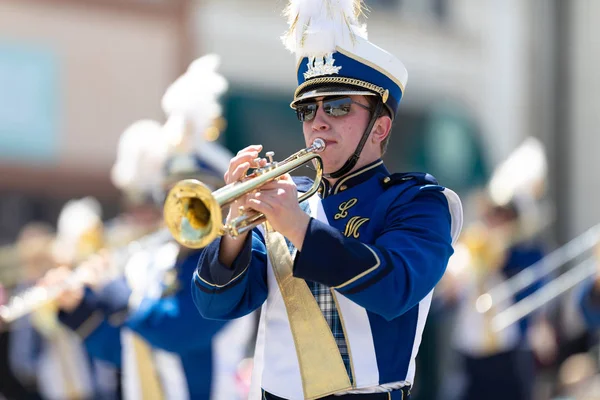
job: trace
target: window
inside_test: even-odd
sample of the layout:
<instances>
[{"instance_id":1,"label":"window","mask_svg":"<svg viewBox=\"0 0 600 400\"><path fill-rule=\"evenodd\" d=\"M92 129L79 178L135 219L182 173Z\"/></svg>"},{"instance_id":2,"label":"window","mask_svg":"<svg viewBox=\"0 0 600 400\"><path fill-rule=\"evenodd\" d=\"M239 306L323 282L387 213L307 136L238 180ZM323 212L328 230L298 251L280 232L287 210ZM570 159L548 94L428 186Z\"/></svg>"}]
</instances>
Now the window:
<instances>
[{"instance_id":1,"label":"window","mask_svg":"<svg viewBox=\"0 0 600 400\"><path fill-rule=\"evenodd\" d=\"M391 171L415 171L428 172L438 179L441 184L449 187L458 192L466 191L485 183L490 175L486 163L484 151L477 126L466 110L459 106L443 104L438 104L427 110L414 110L404 111L401 106L392 130L390 142L387 153L384 157L386 164Z\"/></svg>"}]
</instances>

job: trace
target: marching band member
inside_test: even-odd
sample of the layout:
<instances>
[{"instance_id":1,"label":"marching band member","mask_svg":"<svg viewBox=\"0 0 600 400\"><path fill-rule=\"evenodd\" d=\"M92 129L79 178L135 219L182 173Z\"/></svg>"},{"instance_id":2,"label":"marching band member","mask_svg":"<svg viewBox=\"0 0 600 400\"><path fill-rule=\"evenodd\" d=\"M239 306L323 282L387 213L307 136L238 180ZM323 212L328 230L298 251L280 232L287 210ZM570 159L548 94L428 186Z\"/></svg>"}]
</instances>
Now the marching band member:
<instances>
[{"instance_id":1,"label":"marching band member","mask_svg":"<svg viewBox=\"0 0 600 400\"><path fill-rule=\"evenodd\" d=\"M52 242L54 238L54 230L51 226L41 223L29 223L22 228L16 240L16 259L12 260L15 264L14 268L19 268L20 272L19 282L15 289L15 293L23 290L35 283L54 263L51 253ZM42 336L36 331L30 320L23 319L15 322L9 329L9 342L7 358L7 365L20 383L29 393L23 394L23 398L40 398L37 378L38 364L41 345L44 341ZM1 300L0 305L5 303Z\"/></svg>"},{"instance_id":2,"label":"marching band member","mask_svg":"<svg viewBox=\"0 0 600 400\"><path fill-rule=\"evenodd\" d=\"M467 270L472 273L469 280L466 276L462 283L467 285L460 301L454 337L454 346L461 356L467 380L462 399L494 399L498 398L531 399L533 395L533 386L535 379L535 361L528 339L534 318L527 318L499 333L493 332L491 324L491 313L482 315L475 308L477 297L483 294L492 287L513 276L543 258L545 250L539 240L531 239L524 240L511 244L507 249L502 249L503 235L491 235L486 239L493 243L482 244L496 249L480 250L488 253L482 256L475 255L472 269ZM492 231L515 222L518 218L519 213L513 205L505 207L490 207L484 217L486 228ZM541 286L541 281L530 287L517 293L512 301L517 302L531 294ZM503 389L501 394L493 387L499 383ZM487 233L478 232L482 237ZM508 307L509 303L500 307Z\"/></svg>"},{"instance_id":3,"label":"marching band member","mask_svg":"<svg viewBox=\"0 0 600 400\"><path fill-rule=\"evenodd\" d=\"M12 325L11 362L12 367L18 376L30 382L36 382L41 396L46 399L116 399L113 369L93 361L78 337L59 323L55 304L50 304L19 320ZM30 279L37 280L43 272L55 264L74 266L76 262L98 250L102 244L103 231L100 204L93 198L89 197L70 201L63 207L58 219L56 239L52 250L44 244L46 233L38 231L37 237L32 237L21 244L31 250L37 246L37 251L28 253L24 267ZM65 266L66 272L71 269Z\"/></svg>"},{"instance_id":4,"label":"marching band member","mask_svg":"<svg viewBox=\"0 0 600 400\"><path fill-rule=\"evenodd\" d=\"M255 369L264 399L408 399L415 371L415 360L434 287L443 274L462 224L462 209L458 196L425 173L390 174L381 160L407 79L406 69L395 57L366 40L366 28L357 21L362 8L359 1L293 1L287 9L291 26L285 42L298 56L298 85L291 105L301 122L306 143L310 146L316 138L324 139L327 148L321 153L325 176L319 193L299 205L296 194L312 184L306 179L293 180L286 174L231 206L228 221L238 216L240 205L266 214L268 224L236 238L225 236L216 240L203 251L192 285L194 299L201 314L208 318L233 319L245 315L262 306ZM254 145L241 150L230 162L225 178L227 184L239 180L249 168L265 164L256 160L262 146Z\"/></svg>"},{"instance_id":5,"label":"marching band member","mask_svg":"<svg viewBox=\"0 0 600 400\"><path fill-rule=\"evenodd\" d=\"M165 240L136 252L126 263L124 276L102 284L98 278L91 279L91 288L65 294L62 298L62 321L85 336L86 343L93 353L122 367L124 397L128 399L180 399L237 398L234 381L236 364L245 356L244 334L251 331L251 320L245 319L245 325L233 330L223 322L203 319L195 309L188 286L201 253L178 246L165 230ZM216 144L197 140L197 136L204 133L221 114L217 100L226 87L226 81L215 71L218 60L215 56L207 56L194 62L185 74L168 89L163 100L163 106L170 119L164 126L147 122L136 124L122 136L119 146L118 158L113 171L113 180L128 196L130 203L135 199L146 201L164 192L163 184L174 179L193 177L216 183L227 165L228 157L220 164ZM216 350L219 334L231 332L229 344L230 351L228 360ZM102 259L95 265L89 265L92 271L110 270L110 260ZM154 203L154 226L162 222L161 203ZM244 354L230 354L242 347ZM223 360L228 361L227 368L223 367Z\"/></svg>"},{"instance_id":6,"label":"marching band member","mask_svg":"<svg viewBox=\"0 0 600 400\"><path fill-rule=\"evenodd\" d=\"M478 195L479 210L478 222L463 232L461 245L465 246L465 254L459 246L450 263L446 279L455 281L454 288L448 294L456 301L457 313L453 338L453 347L457 352L463 368L464 386L455 390L463 393L458 397L465 400L486 399L532 399L535 377L535 360L532 348L547 351L544 343L532 343L531 338L534 328L543 333L547 332L547 325L540 313L523 319L499 332L494 331L491 321L494 315L530 295L542 286L541 280L515 294L510 300L494 305L491 311L483 312L477 309L478 299L492 288L517 274L543 258L546 248L538 235L548 222L540 206L540 190L537 186L545 184L545 156L541 143L532 138L528 139L497 167L484 193ZM447 381L459 382L456 376L450 373ZM527 171L522 170L527 163Z\"/></svg>"}]
</instances>

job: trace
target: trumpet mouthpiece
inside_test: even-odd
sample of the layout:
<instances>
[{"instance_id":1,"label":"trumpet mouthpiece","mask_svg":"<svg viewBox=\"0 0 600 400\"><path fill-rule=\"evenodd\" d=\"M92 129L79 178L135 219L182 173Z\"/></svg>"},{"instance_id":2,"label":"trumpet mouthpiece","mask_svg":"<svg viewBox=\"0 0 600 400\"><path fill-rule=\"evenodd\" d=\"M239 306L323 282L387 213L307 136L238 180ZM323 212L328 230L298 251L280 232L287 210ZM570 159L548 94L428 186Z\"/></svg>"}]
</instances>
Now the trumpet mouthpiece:
<instances>
[{"instance_id":1,"label":"trumpet mouthpiece","mask_svg":"<svg viewBox=\"0 0 600 400\"><path fill-rule=\"evenodd\" d=\"M324 150L326 146L326 145L324 140L320 138L316 138L313 142L312 144L312 148L313 148L315 152L320 152Z\"/></svg>"}]
</instances>

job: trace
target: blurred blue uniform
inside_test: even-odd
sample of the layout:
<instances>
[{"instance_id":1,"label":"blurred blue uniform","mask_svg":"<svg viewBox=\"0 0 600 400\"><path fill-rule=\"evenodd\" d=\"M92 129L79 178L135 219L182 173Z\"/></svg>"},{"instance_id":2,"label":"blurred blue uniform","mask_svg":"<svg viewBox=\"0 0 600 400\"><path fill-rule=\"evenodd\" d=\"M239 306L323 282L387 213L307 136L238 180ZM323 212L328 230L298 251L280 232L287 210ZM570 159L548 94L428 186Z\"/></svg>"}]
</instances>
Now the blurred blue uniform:
<instances>
[{"instance_id":1,"label":"blurred blue uniform","mask_svg":"<svg viewBox=\"0 0 600 400\"><path fill-rule=\"evenodd\" d=\"M10 367L18 378L27 386L39 386L39 391L43 398L54 399L62 399L66 397L80 399L118 399L115 367L94 359L76 337L70 332L58 326L50 335L44 335L37 330L30 317L26 316L14 322L11 327L9 354Z\"/></svg>"},{"instance_id":2,"label":"blurred blue uniform","mask_svg":"<svg viewBox=\"0 0 600 400\"><path fill-rule=\"evenodd\" d=\"M201 253L196 251L178 259L173 270L177 273L176 282L166 283L164 279L158 280L164 292L157 296L149 295L141 299L136 309L131 308L132 289L125 278L114 280L97 293L87 290L84 300L76 310L69 314L61 313L61 320L73 329L85 335L85 345L93 356L110 362L122 368L124 377L123 385L126 398L132 398L140 393L135 383L128 382L135 373L130 371L126 364L134 357L132 344L124 332L130 331L144 339L152 348L152 361L166 398L177 399L209 399L211 391L213 362L213 338L225 324L224 322L207 320L200 316L194 306L187 284L191 279ZM143 275L157 276L150 266L145 271L142 264L135 265ZM157 267L156 259L162 257L154 253L149 265ZM171 270L159 265L157 270L167 273Z\"/></svg>"},{"instance_id":3,"label":"blurred blue uniform","mask_svg":"<svg viewBox=\"0 0 600 400\"><path fill-rule=\"evenodd\" d=\"M517 244L510 248L507 259L501 272L509 279L542 259L545 255L545 250L543 244L536 242L526 242ZM532 294L543 286L545 280L538 280L533 284L517 293L514 297L515 303ZM519 325L522 340L524 340L527 329L530 325L536 314L533 314L520 320Z\"/></svg>"},{"instance_id":4,"label":"blurred blue uniform","mask_svg":"<svg viewBox=\"0 0 600 400\"><path fill-rule=\"evenodd\" d=\"M481 325L484 317L476 311L473 300L468 297L461 308L457 322L456 345L461 356L467 381L465 389L461 398L466 400L485 399L532 399L535 374L535 360L527 339L527 330L537 314L532 314L500 332L494 334L496 343L492 349L485 347L484 330ZM505 262L497 273L490 273L486 278L486 282L492 286L512 277L543 258L544 250L540 243L530 241L517 244L508 249ZM503 306L508 307L533 293L541 287L543 282L539 281L520 291Z\"/></svg>"},{"instance_id":5,"label":"blurred blue uniform","mask_svg":"<svg viewBox=\"0 0 600 400\"><path fill-rule=\"evenodd\" d=\"M324 180L319 194L300 205L312 216L301 251L296 252L293 264L293 276L306 282L326 319L337 346L351 385L348 390L392 391L392 399L408 394L415 370L415 359L430 304L433 288L443 274L462 220L459 199L453 192L440 186L431 176L424 174L390 174L379 160L356 171L332 187ZM264 390L277 396L293 399L303 398L302 385L296 351L285 308L265 243L265 231L259 226L249 237L231 270L218 262L220 239L205 249L192 285L194 299L201 313L208 318L223 319L237 318L263 306L258 343L265 343L258 358L263 360L258 373ZM313 182L297 179L298 191L306 191ZM288 243L291 253L296 250Z\"/></svg>"},{"instance_id":6,"label":"blurred blue uniform","mask_svg":"<svg viewBox=\"0 0 600 400\"><path fill-rule=\"evenodd\" d=\"M597 288L594 280L590 279L581 285L576 294L577 295L578 303L586 324L590 330L600 328L600 292Z\"/></svg>"}]
</instances>

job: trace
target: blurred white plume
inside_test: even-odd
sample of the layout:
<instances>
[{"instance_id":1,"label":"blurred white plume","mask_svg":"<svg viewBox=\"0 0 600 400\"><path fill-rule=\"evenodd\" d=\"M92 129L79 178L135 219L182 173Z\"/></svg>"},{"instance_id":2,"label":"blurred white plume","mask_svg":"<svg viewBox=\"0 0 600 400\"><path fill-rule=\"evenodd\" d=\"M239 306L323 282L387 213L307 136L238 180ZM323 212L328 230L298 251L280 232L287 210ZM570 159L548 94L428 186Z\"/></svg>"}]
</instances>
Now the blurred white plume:
<instances>
[{"instance_id":1,"label":"blurred white plume","mask_svg":"<svg viewBox=\"0 0 600 400\"><path fill-rule=\"evenodd\" d=\"M121 190L132 194L143 195L152 194L161 183L163 176L163 170L169 150L162 126L158 122L151 120L141 120L134 123L124 131L119 140L116 160L111 172L111 178L114 185Z\"/></svg>"},{"instance_id":2,"label":"blurred white plume","mask_svg":"<svg viewBox=\"0 0 600 400\"><path fill-rule=\"evenodd\" d=\"M495 204L502 206L506 205L517 197L528 197L532 199L539 199L546 188L547 172L547 162L545 149L542 143L537 139L533 137L528 137L516 150L512 152L508 158L497 167L492 175L488 188L488 192L490 197Z\"/></svg>"},{"instance_id":3,"label":"blurred white plume","mask_svg":"<svg viewBox=\"0 0 600 400\"><path fill-rule=\"evenodd\" d=\"M206 163L216 170L224 173L229 164L232 154L222 146L207 139L206 134L210 129L217 129L217 123L223 113L219 100L228 88L228 81L216 71L220 63L220 57L214 53L199 58L191 63L187 71L168 88L162 100L162 107L168 118L163 130L169 144L174 153L195 153Z\"/></svg>"},{"instance_id":4,"label":"blurred white plume","mask_svg":"<svg viewBox=\"0 0 600 400\"><path fill-rule=\"evenodd\" d=\"M57 239L65 243L74 244L78 242L82 235L88 232L89 230L102 223L102 211L100 203L94 197L86 197L81 199L76 199L68 201L63 207L59 215L56 234Z\"/></svg>"},{"instance_id":5,"label":"blurred white plume","mask_svg":"<svg viewBox=\"0 0 600 400\"><path fill-rule=\"evenodd\" d=\"M203 138L205 131L213 125L215 120L221 116L222 109L218 99L228 88L228 81L216 71L221 61L217 54L210 54L193 61L187 71L174 82L167 90L162 99L162 107L168 118L165 129L171 143L181 143L185 134ZM191 124L191 132L188 124Z\"/></svg>"}]
</instances>

